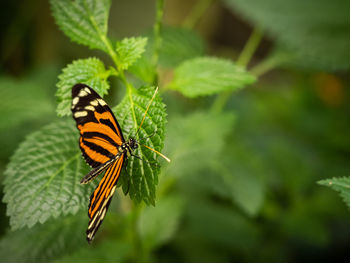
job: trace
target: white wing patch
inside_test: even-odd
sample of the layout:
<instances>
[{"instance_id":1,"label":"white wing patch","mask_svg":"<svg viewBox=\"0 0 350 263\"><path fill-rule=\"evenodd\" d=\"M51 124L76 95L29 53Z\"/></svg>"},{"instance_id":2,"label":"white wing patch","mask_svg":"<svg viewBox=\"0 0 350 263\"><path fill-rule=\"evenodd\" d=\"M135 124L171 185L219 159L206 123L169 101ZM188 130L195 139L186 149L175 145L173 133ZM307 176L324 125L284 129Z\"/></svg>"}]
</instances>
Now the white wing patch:
<instances>
[{"instance_id":1,"label":"white wing patch","mask_svg":"<svg viewBox=\"0 0 350 263\"><path fill-rule=\"evenodd\" d=\"M75 97L74 99L73 97L72 104L72 110L75 106L79 101L79 97Z\"/></svg>"},{"instance_id":2,"label":"white wing patch","mask_svg":"<svg viewBox=\"0 0 350 263\"><path fill-rule=\"evenodd\" d=\"M99 102L98 101L97 99L92 101L89 103L93 106L97 106Z\"/></svg>"},{"instance_id":3,"label":"white wing patch","mask_svg":"<svg viewBox=\"0 0 350 263\"><path fill-rule=\"evenodd\" d=\"M93 106L89 105L90 106L86 106L85 109L86 110L94 111L95 109Z\"/></svg>"},{"instance_id":4,"label":"white wing patch","mask_svg":"<svg viewBox=\"0 0 350 263\"><path fill-rule=\"evenodd\" d=\"M107 105L107 104L104 100L100 99L97 99L100 105L103 106Z\"/></svg>"},{"instance_id":5,"label":"white wing patch","mask_svg":"<svg viewBox=\"0 0 350 263\"><path fill-rule=\"evenodd\" d=\"M88 112L86 111L78 111L74 113L74 117L77 118L84 117L88 115Z\"/></svg>"}]
</instances>

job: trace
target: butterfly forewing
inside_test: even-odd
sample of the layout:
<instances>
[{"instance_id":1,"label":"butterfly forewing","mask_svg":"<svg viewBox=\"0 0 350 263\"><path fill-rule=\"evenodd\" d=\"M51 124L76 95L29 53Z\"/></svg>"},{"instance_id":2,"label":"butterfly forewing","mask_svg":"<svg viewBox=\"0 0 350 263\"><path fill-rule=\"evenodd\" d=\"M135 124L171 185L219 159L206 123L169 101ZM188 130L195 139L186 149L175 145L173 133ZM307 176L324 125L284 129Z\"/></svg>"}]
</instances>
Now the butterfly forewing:
<instances>
[{"instance_id":1,"label":"butterfly forewing","mask_svg":"<svg viewBox=\"0 0 350 263\"><path fill-rule=\"evenodd\" d=\"M115 156L118 152L118 147L124 143L124 139L119 125L110 109L106 103L96 92L89 87L83 84L76 84L72 90L72 109L73 117L80 132L79 144L84 158L91 167L95 168L106 162Z\"/></svg>"},{"instance_id":2,"label":"butterfly forewing","mask_svg":"<svg viewBox=\"0 0 350 263\"><path fill-rule=\"evenodd\" d=\"M119 125L112 112L104 100L93 90L89 87L83 84L77 84L72 89L72 113L80 133L79 144L84 158L89 165L94 168L88 175L83 178L82 183L87 183L101 172L106 170L105 174L91 196L90 201L88 214L90 219L87 231L87 240L91 242L105 215L115 190L117 181L119 177L124 161L125 153L118 150L121 145L125 142Z\"/></svg>"}]
</instances>

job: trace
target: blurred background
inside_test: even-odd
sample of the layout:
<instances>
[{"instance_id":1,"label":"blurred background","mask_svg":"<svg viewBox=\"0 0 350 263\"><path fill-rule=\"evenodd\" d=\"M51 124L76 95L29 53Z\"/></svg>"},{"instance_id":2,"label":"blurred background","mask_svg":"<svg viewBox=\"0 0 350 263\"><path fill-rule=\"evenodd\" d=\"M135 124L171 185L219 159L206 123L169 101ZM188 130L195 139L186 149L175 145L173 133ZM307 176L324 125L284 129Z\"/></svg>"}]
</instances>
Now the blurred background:
<instances>
[{"instance_id":1,"label":"blurred background","mask_svg":"<svg viewBox=\"0 0 350 263\"><path fill-rule=\"evenodd\" d=\"M336 192L316 183L325 178L349 176L350 171L349 109L350 27L350 4L346 1L323 1L231 0L221 1L199 0L165 0L164 27L185 27L193 30L205 54L236 60L253 31L258 29L262 38L248 66L260 77L255 84L237 92L227 102L224 113L218 119L207 112L216 96L189 99L173 91L163 92L168 114L167 134L164 151L174 162L162 168L157 194L158 200L156 207L142 209L139 226L145 251L143 256L150 262L339 262L347 255L350 248L350 213ZM72 42L59 30L51 14L49 2L43 0L0 1L0 98L0 179L13 153L27 135L56 120L56 86L61 69L75 59L95 56L111 63L104 54ZM52 239L35 252L23 246L21 236L10 235L5 203L0 203L0 256L10 250L24 256L28 253L38 253L25 260L36 262L134 262L129 252L132 248L128 241L127 214L122 214L124 195L113 200L110 214L102 225L94 250L84 244L70 246L70 241ZM114 39L145 34L151 31L155 16L155 0L113 0L109 22L109 35ZM161 87L171 75L174 62L165 53L160 70ZM117 103L124 92L112 80L112 89L106 101ZM8 252L4 262L23 262ZM86 220L84 211L81 221L83 237ZM162 235L157 235L158 229L166 229Z\"/></svg>"}]
</instances>

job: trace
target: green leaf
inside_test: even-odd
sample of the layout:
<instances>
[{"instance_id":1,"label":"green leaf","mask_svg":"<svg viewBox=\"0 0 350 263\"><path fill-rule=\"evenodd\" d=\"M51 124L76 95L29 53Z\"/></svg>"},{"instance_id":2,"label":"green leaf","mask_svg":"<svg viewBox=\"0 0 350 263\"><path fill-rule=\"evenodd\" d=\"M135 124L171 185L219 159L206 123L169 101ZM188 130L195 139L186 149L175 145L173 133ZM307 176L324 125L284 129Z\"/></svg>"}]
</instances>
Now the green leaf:
<instances>
[{"instance_id":1,"label":"green leaf","mask_svg":"<svg viewBox=\"0 0 350 263\"><path fill-rule=\"evenodd\" d=\"M155 188L158 182L159 166L157 159L158 155L144 147L140 145L135 154L142 158L142 160L134 157L128 158L127 173L123 168L121 181L125 193L129 187L129 194L131 198L138 202L143 201L148 204L155 204ZM143 87L137 90L130 87L126 95L120 104L116 107L113 110L122 129L125 139L129 137L134 137L137 130L141 122L147 107L155 91L154 87ZM165 106L158 94L149 108L147 115L136 139L150 137L142 143L158 151L162 150L163 146L166 117Z\"/></svg>"},{"instance_id":2,"label":"green leaf","mask_svg":"<svg viewBox=\"0 0 350 263\"><path fill-rule=\"evenodd\" d=\"M74 85L78 83L83 83L87 85L92 87L100 96L104 96L108 92L109 86L107 79L112 72L105 69L103 62L96 58L90 58L86 59L81 59L73 61L73 63L68 65L67 67L63 69L63 73L59 77L59 81L56 85L58 89L56 95L58 99L57 114L60 116L71 115L71 90Z\"/></svg>"},{"instance_id":3,"label":"green leaf","mask_svg":"<svg viewBox=\"0 0 350 263\"><path fill-rule=\"evenodd\" d=\"M154 66L153 66L150 58L144 55L143 54L131 67L130 65L129 71L134 75L146 83L151 84L155 81L154 80L156 74L156 70Z\"/></svg>"},{"instance_id":4,"label":"green leaf","mask_svg":"<svg viewBox=\"0 0 350 263\"><path fill-rule=\"evenodd\" d=\"M206 112L199 112L184 116L175 116L169 121L168 130L169 130L165 145L166 145L166 152L170 153L170 159L173 161L164 168L164 174L178 176L187 177L195 175L202 169L207 169L213 164L213 160L218 158L226 144L226 136L232 131L232 127L235 119L232 113L213 114ZM200 176L206 176L201 174L200 174Z\"/></svg>"},{"instance_id":5,"label":"green leaf","mask_svg":"<svg viewBox=\"0 0 350 263\"><path fill-rule=\"evenodd\" d=\"M186 225L184 231L188 232L190 237L195 237L195 240L190 240L185 243L191 243L197 239L202 240L206 240L210 245L221 249L226 248L230 249L234 248L239 249L244 249L251 248L249 250L256 246L259 240L259 233L257 227L252 224L249 220L235 211L232 207L223 205L208 199L199 199L193 198L188 201L187 204L186 216L184 220L186 220Z\"/></svg>"},{"instance_id":6,"label":"green leaf","mask_svg":"<svg viewBox=\"0 0 350 263\"><path fill-rule=\"evenodd\" d=\"M169 27L163 27L161 32L162 38L162 42L161 47L159 53L159 62L161 66L168 67L174 67L178 65L183 61L204 55L206 50L205 43L200 37L197 33L191 30L183 28Z\"/></svg>"},{"instance_id":7,"label":"green leaf","mask_svg":"<svg viewBox=\"0 0 350 263\"><path fill-rule=\"evenodd\" d=\"M282 213L279 213L276 217L284 234L288 236L292 240L302 240L304 245L308 246L323 247L327 246L329 244L331 235L329 229L329 220L331 213L331 207L325 207L327 216L316 207L318 203L323 202L322 198L316 198L319 199L315 202L316 190L313 194L303 198L303 202L295 202L289 209L285 210L285 206L281 208ZM333 201L331 205L334 205Z\"/></svg>"},{"instance_id":8,"label":"green leaf","mask_svg":"<svg viewBox=\"0 0 350 263\"><path fill-rule=\"evenodd\" d=\"M81 208L86 208L89 194L93 191L93 185L87 187L79 184L81 177L85 175L89 170L81 156L80 150L78 146L78 133L72 122L67 120L51 124L28 136L25 141L21 143L14 155L12 156L5 172L3 201L7 204L7 215L10 216L10 226L14 230L27 226L31 227L39 222L44 223L50 218L56 218L63 215L74 214Z\"/></svg>"},{"instance_id":9,"label":"green leaf","mask_svg":"<svg viewBox=\"0 0 350 263\"><path fill-rule=\"evenodd\" d=\"M241 208L250 216L255 216L259 212L262 207L264 199L264 185L261 178L258 177L250 167L245 167L244 163L248 163L253 160L245 160L232 154L228 155L225 155L220 161L216 163L216 177L217 181L211 180L213 184L212 185L219 195L229 198Z\"/></svg>"},{"instance_id":10,"label":"green leaf","mask_svg":"<svg viewBox=\"0 0 350 263\"><path fill-rule=\"evenodd\" d=\"M116 45L116 50L118 55L119 63L119 68L125 70L129 68L135 61L141 57L145 50L145 46L147 45L147 38L143 37L139 37L137 38L131 37L133 38L124 38L122 41L118 41Z\"/></svg>"},{"instance_id":11,"label":"green leaf","mask_svg":"<svg viewBox=\"0 0 350 263\"><path fill-rule=\"evenodd\" d=\"M19 79L10 78L4 76L0 77L0 96L4 99L0 106L0 160L1 158L4 166L8 163L10 157L16 149L21 141L30 133L40 128L44 125L52 121L55 116L55 104L51 97L54 90L54 86L59 72L59 68L51 64L46 64L39 67L36 67Z\"/></svg>"},{"instance_id":12,"label":"green leaf","mask_svg":"<svg viewBox=\"0 0 350 263\"><path fill-rule=\"evenodd\" d=\"M295 53L296 63L316 69L320 68L333 70L338 69L346 69L350 67L350 36L349 32L350 22L349 16L350 2L346 0L336 0L332 1L326 0L315 1L293 0L287 0L283 1L275 0L262 1L258 0L225 0L228 6L232 8L235 13L239 12L267 31L272 36L282 45L286 47Z\"/></svg>"},{"instance_id":13,"label":"green leaf","mask_svg":"<svg viewBox=\"0 0 350 263\"><path fill-rule=\"evenodd\" d=\"M345 177L337 178L333 177L335 178L322 180L316 182L321 185L327 186L338 192L343 199L349 209L350 207L350 177Z\"/></svg>"},{"instance_id":14,"label":"green leaf","mask_svg":"<svg viewBox=\"0 0 350 263\"><path fill-rule=\"evenodd\" d=\"M49 262L65 253L71 252L87 243L84 236L86 225L81 223L84 217L85 219L85 212L84 215L78 215L65 217L50 221L43 224L38 224L32 228L25 228L12 232L8 232L0 241L0 255L2 262L21 262L25 263L34 262Z\"/></svg>"},{"instance_id":15,"label":"green leaf","mask_svg":"<svg viewBox=\"0 0 350 263\"><path fill-rule=\"evenodd\" d=\"M54 261L54 263L86 263L109 262L115 262L113 263L125 262L132 249L131 244L124 242L116 240L107 240L95 246L91 250L91 247L86 247L79 250L71 254L65 256L59 259Z\"/></svg>"},{"instance_id":16,"label":"green leaf","mask_svg":"<svg viewBox=\"0 0 350 263\"><path fill-rule=\"evenodd\" d=\"M219 58L209 57L202 57L186 61L180 65L175 69L173 81L169 84L169 88L180 91L184 95L188 97L195 97L199 96L210 95L228 90L235 90L255 82L255 77L246 71L241 67L231 62L231 61Z\"/></svg>"},{"instance_id":17,"label":"green leaf","mask_svg":"<svg viewBox=\"0 0 350 263\"><path fill-rule=\"evenodd\" d=\"M195 32L185 28L167 27L166 26L162 28L161 34L162 38L159 54L159 65L163 67L174 67L178 65L183 61L204 55L206 50L205 43ZM152 57L154 45L153 34L146 34L149 40L145 52L140 59L137 60L129 69L129 71L139 78L147 83L153 84L155 71L152 61Z\"/></svg>"},{"instance_id":18,"label":"green leaf","mask_svg":"<svg viewBox=\"0 0 350 263\"><path fill-rule=\"evenodd\" d=\"M176 116L170 120L168 126L169 130L167 138L165 142L167 152L170 152L171 163L167 165L162 174L184 178L186 184L190 183L202 188L226 199L231 200L243 209L247 214L252 216L257 214L261 208L264 200L264 185L261 179L256 175L257 169L252 169L250 165L259 165L255 158L241 150L242 146L238 143L232 142L228 137L232 130L235 119L233 113L216 114L201 112L185 116Z\"/></svg>"},{"instance_id":19,"label":"green leaf","mask_svg":"<svg viewBox=\"0 0 350 263\"><path fill-rule=\"evenodd\" d=\"M138 230L143 243L143 247L150 250L162 245L170 240L173 236L178 228L180 217L182 213L183 209L183 203L181 199L177 196L169 196L165 198L158 201L155 207L149 206L144 208L141 213L139 218L138 225Z\"/></svg>"},{"instance_id":20,"label":"green leaf","mask_svg":"<svg viewBox=\"0 0 350 263\"><path fill-rule=\"evenodd\" d=\"M108 17L110 6L110 0L51 0L51 4L53 15L60 29L74 42L85 45L93 49L99 49L107 52L106 41L107 41Z\"/></svg>"},{"instance_id":21,"label":"green leaf","mask_svg":"<svg viewBox=\"0 0 350 263\"><path fill-rule=\"evenodd\" d=\"M0 97L5 98L0 104L0 130L6 129L13 127L26 121L32 121L46 115L47 116L53 113L53 106L50 102L49 95L43 87L36 82L30 81L17 81L7 78L2 77L0 80Z\"/></svg>"}]
</instances>

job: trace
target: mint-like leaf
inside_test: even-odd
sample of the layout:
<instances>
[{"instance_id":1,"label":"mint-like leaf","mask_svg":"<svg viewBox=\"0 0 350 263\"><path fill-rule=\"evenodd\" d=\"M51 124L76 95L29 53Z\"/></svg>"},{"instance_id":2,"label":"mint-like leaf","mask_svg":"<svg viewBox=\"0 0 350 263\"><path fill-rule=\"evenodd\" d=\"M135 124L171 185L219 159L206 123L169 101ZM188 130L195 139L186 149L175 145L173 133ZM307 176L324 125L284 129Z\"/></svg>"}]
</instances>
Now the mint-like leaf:
<instances>
[{"instance_id":1,"label":"mint-like leaf","mask_svg":"<svg viewBox=\"0 0 350 263\"><path fill-rule=\"evenodd\" d=\"M165 198L160 200L155 207L149 206L144 208L141 213L139 218L138 225L138 230L144 247L149 250L153 249L165 243L171 239L175 233L179 224L180 218L183 211L183 203L181 199L177 196L169 196Z\"/></svg>"},{"instance_id":2,"label":"mint-like leaf","mask_svg":"<svg viewBox=\"0 0 350 263\"><path fill-rule=\"evenodd\" d=\"M196 32L184 28L168 27L163 27L161 32L162 38L162 42L159 53L159 62L161 66L168 67L174 67L178 65L182 62L186 60L201 56L205 54L206 47L204 42Z\"/></svg>"},{"instance_id":3,"label":"mint-like leaf","mask_svg":"<svg viewBox=\"0 0 350 263\"><path fill-rule=\"evenodd\" d=\"M67 67L63 69L63 73L59 77L59 81L57 84L58 89L56 95L58 99L57 114L60 116L71 115L71 90L74 85L78 83L83 83L87 85L92 87L99 95L103 97L108 92L109 86L107 79L111 73L111 70L106 70L104 66L103 62L96 58L90 58L86 59L81 59L73 61L73 63L68 65Z\"/></svg>"},{"instance_id":4,"label":"mint-like leaf","mask_svg":"<svg viewBox=\"0 0 350 263\"><path fill-rule=\"evenodd\" d=\"M132 244L123 240L114 240L108 239L99 243L91 249L91 247L87 246L68 254L57 260L53 261L53 263L85 263L108 262L126 262L130 261L129 258L132 251Z\"/></svg>"},{"instance_id":5,"label":"mint-like leaf","mask_svg":"<svg viewBox=\"0 0 350 263\"><path fill-rule=\"evenodd\" d=\"M263 204L264 198L264 185L262 180L253 172L248 169L251 167L244 167L245 161L242 162L242 159L232 155L228 155L217 161L214 167L217 174L212 175L212 180L207 181L208 187L212 187L217 194L230 199L240 207L245 212L250 216L255 216L260 210ZM238 165L237 162L241 162L241 165Z\"/></svg>"},{"instance_id":6,"label":"mint-like leaf","mask_svg":"<svg viewBox=\"0 0 350 263\"><path fill-rule=\"evenodd\" d=\"M184 241L188 243L205 240L207 245L207 249L218 245L222 247L241 249L243 251L248 248L253 249L259 241L261 237L258 227L251 222L244 216L239 213L230 206L226 206L219 202L215 202L208 198L193 198L188 200L186 204L188 208L186 211L186 223L182 232L183 233L189 232Z\"/></svg>"},{"instance_id":7,"label":"mint-like leaf","mask_svg":"<svg viewBox=\"0 0 350 263\"><path fill-rule=\"evenodd\" d=\"M88 197L92 191L94 183L90 186L83 186L79 184L80 179L90 170L82 158L80 150L78 146L78 133L72 121L65 121L51 124L34 133L27 137L25 141L21 143L11 160L5 172L4 187L5 194L3 200L7 205L7 215L10 216L10 226L14 230L27 226L31 227L39 222L44 223L50 218L56 218L63 215L74 214L81 208L86 208L88 201Z\"/></svg>"},{"instance_id":8,"label":"mint-like leaf","mask_svg":"<svg viewBox=\"0 0 350 263\"><path fill-rule=\"evenodd\" d=\"M148 204L155 204L155 188L158 182L159 166L157 159L158 155L143 146L140 145L134 154L142 158L142 160L135 157L128 158L127 172L123 169L121 177L124 193L129 188L129 194L131 198L138 202L143 201ZM113 110L122 129L125 139L131 136L134 136L140 124L146 110L147 106L151 99L155 91L154 87L143 87L139 89L130 88L121 103L116 107ZM162 151L164 138L164 131L166 118L165 106L158 94L149 108L143 124L136 139L150 137L142 143L158 151Z\"/></svg>"},{"instance_id":9,"label":"mint-like leaf","mask_svg":"<svg viewBox=\"0 0 350 263\"><path fill-rule=\"evenodd\" d=\"M204 41L193 31L184 28L168 27L162 27L161 34L162 39L159 54L159 65L162 67L168 68L175 67L186 60L205 55L204 54L206 49ZM129 69L129 71L139 78L147 83L153 84L155 73L154 65L152 63L152 55L154 47L154 36L150 34L146 34L149 40L145 48L146 50L143 54Z\"/></svg>"},{"instance_id":10,"label":"mint-like leaf","mask_svg":"<svg viewBox=\"0 0 350 263\"><path fill-rule=\"evenodd\" d=\"M135 63L128 68L129 72L133 73L132 74L140 79L146 83L151 84L149 85L153 84L155 75L156 75L156 70L154 66L152 64L151 60L147 55L143 54Z\"/></svg>"},{"instance_id":11,"label":"mint-like leaf","mask_svg":"<svg viewBox=\"0 0 350 263\"><path fill-rule=\"evenodd\" d=\"M343 199L349 209L350 207L350 177L345 177L337 178L333 177L335 178L322 180L316 182L321 185L327 186L338 192Z\"/></svg>"},{"instance_id":12,"label":"mint-like leaf","mask_svg":"<svg viewBox=\"0 0 350 263\"><path fill-rule=\"evenodd\" d=\"M335 0L331 1L327 0L312 1L294 0L287 0L283 1L275 0L264 1L256 0L225 0L228 6L232 8L235 14L240 14L246 17L267 31L270 35L276 39L279 44L292 51L296 55L294 59L291 63L315 69L326 69L330 70L343 69L348 69L350 66L350 54L349 50L350 42L350 36L349 32L350 22L349 18L350 2L342 0Z\"/></svg>"},{"instance_id":13,"label":"mint-like leaf","mask_svg":"<svg viewBox=\"0 0 350 263\"><path fill-rule=\"evenodd\" d=\"M166 166L164 173L170 175L190 177L197 174L201 174L200 177L205 176L198 172L202 169L208 169L212 164L214 160L218 159L226 144L226 137L232 130L235 118L234 114L230 113L214 114L206 112L197 112L186 116L174 116L169 120L168 129L168 135L166 139L166 150L169 154L172 162Z\"/></svg>"},{"instance_id":14,"label":"mint-like leaf","mask_svg":"<svg viewBox=\"0 0 350 263\"><path fill-rule=\"evenodd\" d=\"M81 223L86 217L85 213L79 213L78 215L63 217L49 221L44 224L38 224L32 228L25 228L12 232L8 232L0 241L0 255L2 262L21 262L26 263L33 262L51 262L55 259L66 253L72 252L78 248L86 244L84 232L85 232L86 225Z\"/></svg>"},{"instance_id":15,"label":"mint-like leaf","mask_svg":"<svg viewBox=\"0 0 350 263\"><path fill-rule=\"evenodd\" d=\"M189 60L183 63L176 68L174 74L174 78L169 85L169 88L180 91L184 95L188 97L194 97L214 94L217 93L228 90L233 90L238 89L255 82L255 77L246 71L241 67L233 63L229 60L211 57L202 57Z\"/></svg>"},{"instance_id":16,"label":"mint-like leaf","mask_svg":"<svg viewBox=\"0 0 350 263\"><path fill-rule=\"evenodd\" d=\"M51 6L56 22L61 30L73 41L79 44L85 45L93 49L99 49L107 52L106 42L108 23L108 17L110 6L110 0L77 0L73 1L69 0L51 0Z\"/></svg>"},{"instance_id":17,"label":"mint-like leaf","mask_svg":"<svg viewBox=\"0 0 350 263\"><path fill-rule=\"evenodd\" d=\"M8 78L0 78L0 97L5 98L0 105L0 131L17 125L25 121L32 121L41 117L54 113L54 108L50 101L49 96L44 87L36 82L30 81L23 81L19 82Z\"/></svg>"},{"instance_id":18,"label":"mint-like leaf","mask_svg":"<svg viewBox=\"0 0 350 263\"><path fill-rule=\"evenodd\" d=\"M229 200L241 207L246 213L252 216L257 214L263 204L264 198L264 186L262 182L249 165L246 168L245 163L253 164L251 160L245 160L251 157L238 150L243 146L236 143L228 142L227 136L232 133L232 129L235 122L235 115L230 112L215 114L204 112L197 112L197 113L185 116L171 118L168 125L169 131L165 144L166 146L166 151L170 153L171 163L164 168L162 174L184 178L184 184L193 183L198 188L203 188L207 191L215 194ZM229 150L234 147L235 151Z\"/></svg>"},{"instance_id":19,"label":"mint-like leaf","mask_svg":"<svg viewBox=\"0 0 350 263\"><path fill-rule=\"evenodd\" d=\"M116 50L118 55L119 63L119 67L124 70L128 69L137 59L139 59L145 50L145 46L147 45L147 38L143 37L139 37L137 38L131 37L133 38L125 38L121 41L118 41L116 45Z\"/></svg>"}]
</instances>

